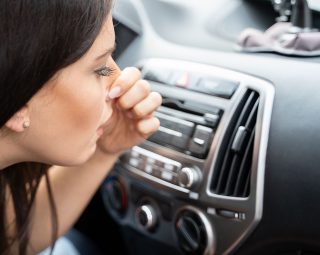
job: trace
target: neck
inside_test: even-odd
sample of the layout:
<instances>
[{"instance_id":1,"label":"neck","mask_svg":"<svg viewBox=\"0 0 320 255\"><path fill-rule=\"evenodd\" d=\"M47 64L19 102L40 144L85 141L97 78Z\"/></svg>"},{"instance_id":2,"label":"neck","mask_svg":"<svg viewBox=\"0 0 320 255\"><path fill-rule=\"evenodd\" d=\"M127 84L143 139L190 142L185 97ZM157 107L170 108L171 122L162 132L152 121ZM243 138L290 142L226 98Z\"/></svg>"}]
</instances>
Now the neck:
<instances>
[{"instance_id":1,"label":"neck","mask_svg":"<svg viewBox=\"0 0 320 255\"><path fill-rule=\"evenodd\" d=\"M0 129L0 170L4 169L9 166L17 163L27 161L27 155L25 155L22 151L20 147L18 142L10 135L12 134L3 134Z\"/></svg>"}]
</instances>

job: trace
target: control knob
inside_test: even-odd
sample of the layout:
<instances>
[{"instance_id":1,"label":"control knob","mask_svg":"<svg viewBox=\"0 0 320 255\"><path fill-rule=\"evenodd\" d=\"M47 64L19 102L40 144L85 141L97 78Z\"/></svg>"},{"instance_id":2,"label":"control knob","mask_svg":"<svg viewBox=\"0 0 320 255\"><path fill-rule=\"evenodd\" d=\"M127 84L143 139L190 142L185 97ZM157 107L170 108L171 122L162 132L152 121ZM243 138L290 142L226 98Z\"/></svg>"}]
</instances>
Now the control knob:
<instances>
[{"instance_id":1,"label":"control knob","mask_svg":"<svg viewBox=\"0 0 320 255\"><path fill-rule=\"evenodd\" d=\"M192 188L199 184L201 180L201 173L199 169L194 167L185 167L181 169L178 174L178 183L181 187L186 188Z\"/></svg>"},{"instance_id":2,"label":"control knob","mask_svg":"<svg viewBox=\"0 0 320 255\"><path fill-rule=\"evenodd\" d=\"M124 185L123 184L120 180L120 179L114 176L110 176L106 181L105 184L105 188L103 193L104 197L108 202L108 203L113 210L120 214L122 214L126 211L128 202L127 200L127 196Z\"/></svg>"},{"instance_id":3,"label":"control knob","mask_svg":"<svg viewBox=\"0 0 320 255\"><path fill-rule=\"evenodd\" d=\"M148 204L144 204L144 205L139 206L136 211L136 217L137 221L141 226L147 230L151 230L154 229L157 223L157 215L156 211L152 205Z\"/></svg>"},{"instance_id":4,"label":"control knob","mask_svg":"<svg viewBox=\"0 0 320 255\"><path fill-rule=\"evenodd\" d=\"M179 212L175 221L175 229L179 245L184 254L191 255L210 255L214 254L215 244L212 226L206 217L199 209L188 206L184 209Z\"/></svg>"}]
</instances>

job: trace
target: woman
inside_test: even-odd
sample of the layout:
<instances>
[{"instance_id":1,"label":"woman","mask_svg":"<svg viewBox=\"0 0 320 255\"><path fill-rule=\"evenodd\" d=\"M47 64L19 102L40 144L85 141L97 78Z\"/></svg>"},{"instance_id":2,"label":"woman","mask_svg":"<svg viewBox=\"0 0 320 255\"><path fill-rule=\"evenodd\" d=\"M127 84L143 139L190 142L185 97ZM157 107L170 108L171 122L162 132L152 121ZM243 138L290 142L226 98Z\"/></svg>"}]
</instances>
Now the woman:
<instances>
[{"instance_id":1,"label":"woman","mask_svg":"<svg viewBox=\"0 0 320 255\"><path fill-rule=\"evenodd\" d=\"M62 235L72 226L95 192L122 151L140 143L158 128L160 122L151 114L161 104L161 97L158 93L150 92L148 82L140 80L140 72L134 68L126 68L121 72L113 60L111 55L114 48L114 33L110 9L112 0L14 0L1 0L0 5L0 168L0 254L34 254L52 244L56 238Z\"/></svg>"}]
</instances>

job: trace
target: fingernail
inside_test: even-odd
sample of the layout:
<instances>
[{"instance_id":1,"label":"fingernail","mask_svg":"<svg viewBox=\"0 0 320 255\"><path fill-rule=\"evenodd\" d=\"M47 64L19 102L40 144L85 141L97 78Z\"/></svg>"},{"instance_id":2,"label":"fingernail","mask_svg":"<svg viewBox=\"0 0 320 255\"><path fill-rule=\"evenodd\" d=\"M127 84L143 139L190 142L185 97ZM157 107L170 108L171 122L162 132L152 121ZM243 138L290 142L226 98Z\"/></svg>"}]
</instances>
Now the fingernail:
<instances>
[{"instance_id":1,"label":"fingernail","mask_svg":"<svg viewBox=\"0 0 320 255\"><path fill-rule=\"evenodd\" d=\"M113 99L119 96L121 91L121 89L118 85L117 87L112 88L109 92L107 96L107 98Z\"/></svg>"}]
</instances>

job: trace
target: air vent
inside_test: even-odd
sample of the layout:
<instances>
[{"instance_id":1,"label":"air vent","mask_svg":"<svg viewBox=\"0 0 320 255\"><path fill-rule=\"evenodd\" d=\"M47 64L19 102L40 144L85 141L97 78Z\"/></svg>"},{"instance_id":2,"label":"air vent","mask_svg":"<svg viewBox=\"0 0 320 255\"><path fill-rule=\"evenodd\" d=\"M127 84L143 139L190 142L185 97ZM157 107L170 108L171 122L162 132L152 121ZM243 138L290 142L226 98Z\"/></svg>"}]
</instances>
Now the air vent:
<instances>
[{"instance_id":1,"label":"air vent","mask_svg":"<svg viewBox=\"0 0 320 255\"><path fill-rule=\"evenodd\" d=\"M254 141L257 115L259 104L259 94L252 90L248 90L239 105L230 123L227 130L218 154L211 185L211 191L216 194L228 196L241 197L247 197L250 192L250 180Z\"/></svg>"}]
</instances>

